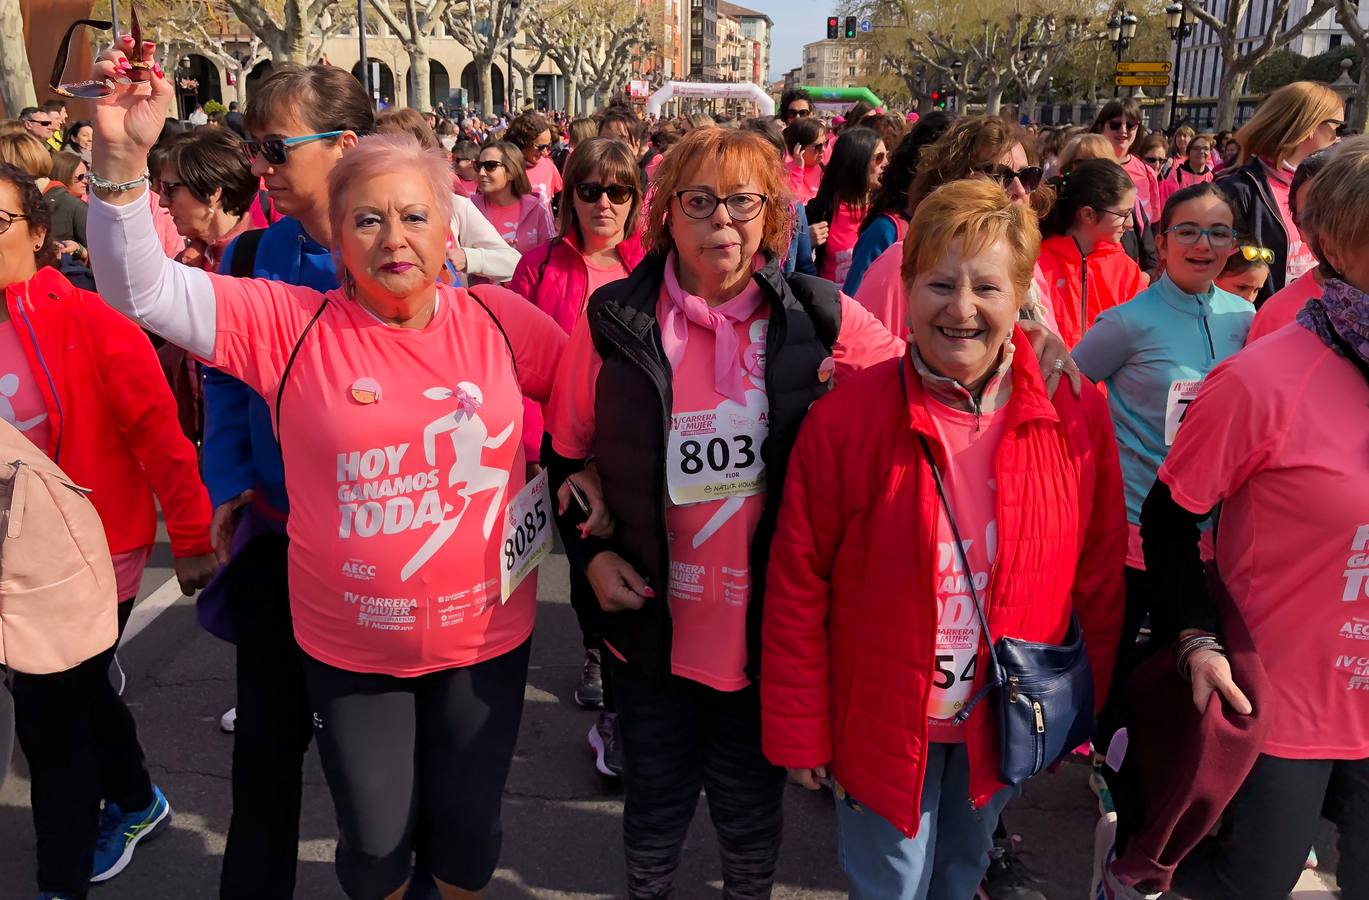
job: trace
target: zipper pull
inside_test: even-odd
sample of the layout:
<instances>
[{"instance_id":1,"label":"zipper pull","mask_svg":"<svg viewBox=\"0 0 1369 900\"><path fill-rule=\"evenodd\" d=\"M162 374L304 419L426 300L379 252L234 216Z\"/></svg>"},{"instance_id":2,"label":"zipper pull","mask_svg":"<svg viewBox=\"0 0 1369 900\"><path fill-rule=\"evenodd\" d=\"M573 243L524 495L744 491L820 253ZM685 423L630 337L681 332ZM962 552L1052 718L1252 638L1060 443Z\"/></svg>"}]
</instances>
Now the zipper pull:
<instances>
[{"instance_id":1,"label":"zipper pull","mask_svg":"<svg viewBox=\"0 0 1369 900\"><path fill-rule=\"evenodd\" d=\"M1036 733L1041 734L1045 732L1045 727L1043 709L1038 701L1033 701L1032 705L1035 719Z\"/></svg>"},{"instance_id":2,"label":"zipper pull","mask_svg":"<svg viewBox=\"0 0 1369 900\"><path fill-rule=\"evenodd\" d=\"M1011 676L1008 680L1010 689L1009 698L1009 703L1015 703L1018 697L1018 691L1019 681L1016 676Z\"/></svg>"}]
</instances>

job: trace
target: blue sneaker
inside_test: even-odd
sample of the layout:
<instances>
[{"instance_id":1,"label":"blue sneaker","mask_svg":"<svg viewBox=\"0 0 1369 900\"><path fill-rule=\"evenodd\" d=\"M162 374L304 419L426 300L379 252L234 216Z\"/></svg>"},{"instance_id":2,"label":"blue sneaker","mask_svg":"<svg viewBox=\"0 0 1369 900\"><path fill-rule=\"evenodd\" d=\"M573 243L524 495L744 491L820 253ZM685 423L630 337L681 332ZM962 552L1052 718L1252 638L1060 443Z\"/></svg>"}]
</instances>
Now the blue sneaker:
<instances>
[{"instance_id":1,"label":"blue sneaker","mask_svg":"<svg viewBox=\"0 0 1369 900\"><path fill-rule=\"evenodd\" d=\"M101 816L100 828L95 848L91 882L101 882L113 878L125 869L131 860L136 845L144 839L152 837L164 830L172 820L172 809L159 787L153 786L154 799L146 809L126 814L115 804L107 802Z\"/></svg>"}]
</instances>

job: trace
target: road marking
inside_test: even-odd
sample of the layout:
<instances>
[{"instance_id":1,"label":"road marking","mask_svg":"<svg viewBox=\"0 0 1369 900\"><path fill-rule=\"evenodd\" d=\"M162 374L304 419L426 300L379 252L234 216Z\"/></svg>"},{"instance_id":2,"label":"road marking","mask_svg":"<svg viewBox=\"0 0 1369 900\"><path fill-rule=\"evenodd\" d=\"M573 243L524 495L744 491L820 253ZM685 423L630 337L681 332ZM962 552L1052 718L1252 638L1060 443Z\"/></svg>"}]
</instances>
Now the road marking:
<instances>
[{"instance_id":1,"label":"road marking","mask_svg":"<svg viewBox=\"0 0 1369 900\"><path fill-rule=\"evenodd\" d=\"M121 641L121 646L127 644L179 599L183 596L176 577L172 576L145 599L136 605L131 614Z\"/></svg>"}]
</instances>

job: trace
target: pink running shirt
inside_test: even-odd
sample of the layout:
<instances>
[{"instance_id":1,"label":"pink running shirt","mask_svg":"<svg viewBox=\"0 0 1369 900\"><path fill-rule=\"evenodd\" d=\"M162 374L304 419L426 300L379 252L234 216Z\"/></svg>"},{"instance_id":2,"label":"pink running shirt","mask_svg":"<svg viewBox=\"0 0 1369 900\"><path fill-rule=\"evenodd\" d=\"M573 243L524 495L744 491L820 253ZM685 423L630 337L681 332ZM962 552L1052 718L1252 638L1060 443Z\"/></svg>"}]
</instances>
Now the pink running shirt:
<instances>
[{"instance_id":1,"label":"pink running shirt","mask_svg":"<svg viewBox=\"0 0 1369 900\"><path fill-rule=\"evenodd\" d=\"M520 436L523 394L546 400L566 336L550 318L513 292L492 286L479 290L512 345L517 370L495 320L464 290L441 285L434 319L423 330L389 327L338 290L328 292L328 306L301 342L299 338L325 296L315 291L272 281L211 276L217 303L217 333L213 365L246 382L275 406L283 369L298 341L299 348L285 386L278 426L291 502L289 580L296 639L308 655L337 668L405 677L479 662L511 650L529 637L535 614L535 573L501 604L500 571L506 506L524 486L525 468Z\"/></svg>"},{"instance_id":2,"label":"pink running shirt","mask_svg":"<svg viewBox=\"0 0 1369 900\"><path fill-rule=\"evenodd\" d=\"M865 207L855 207L845 203L839 203L836 212L831 221L822 263L818 270L818 276L832 281L839 286L844 283L851 264L854 248L859 236L859 224L865 213Z\"/></svg>"},{"instance_id":3,"label":"pink running shirt","mask_svg":"<svg viewBox=\"0 0 1369 900\"><path fill-rule=\"evenodd\" d=\"M563 182L561 174L549 156L543 156L537 164L525 170L534 192L538 194L550 210L552 198L563 190Z\"/></svg>"},{"instance_id":4,"label":"pink running shirt","mask_svg":"<svg viewBox=\"0 0 1369 900\"><path fill-rule=\"evenodd\" d=\"M1285 285L1296 279L1317 266L1317 261L1309 246L1302 239L1300 231L1294 223L1290 205L1290 192L1292 172L1286 168L1276 169L1265 162L1261 160L1268 185L1287 236L1287 244L1285 274Z\"/></svg>"},{"instance_id":5,"label":"pink running shirt","mask_svg":"<svg viewBox=\"0 0 1369 900\"><path fill-rule=\"evenodd\" d=\"M587 282L583 305L587 303L589 298L601 287L609 283L625 278L630 274L620 258L608 266L601 266L591 263L587 257L583 257L585 264L587 276Z\"/></svg>"},{"instance_id":6,"label":"pink running shirt","mask_svg":"<svg viewBox=\"0 0 1369 900\"><path fill-rule=\"evenodd\" d=\"M487 205L484 210L487 219L499 234L510 246L514 246L517 236L521 206L517 201L513 204L505 206Z\"/></svg>"},{"instance_id":7,"label":"pink running shirt","mask_svg":"<svg viewBox=\"0 0 1369 900\"><path fill-rule=\"evenodd\" d=\"M43 452L47 454L51 436L51 425L46 401L30 369L29 362L12 321L0 322L0 418L14 427Z\"/></svg>"},{"instance_id":8,"label":"pink running shirt","mask_svg":"<svg viewBox=\"0 0 1369 900\"><path fill-rule=\"evenodd\" d=\"M1216 552L1222 577L1249 628L1273 689L1265 711L1271 725L1262 752L1290 759L1363 759L1369 755L1369 460L1364 451L1369 445L1369 385L1355 368L1296 322L1258 341L1213 369L1192 405L1158 477L1170 487L1175 501L1191 512L1204 512L1223 501Z\"/></svg>"},{"instance_id":9,"label":"pink running shirt","mask_svg":"<svg viewBox=\"0 0 1369 900\"><path fill-rule=\"evenodd\" d=\"M1306 304L1308 300L1321 297L1322 285L1316 280L1317 272L1315 267L1299 277L1287 283L1285 287L1269 297L1256 313L1246 340L1247 347L1259 338L1276 331L1295 320L1296 315Z\"/></svg>"},{"instance_id":10,"label":"pink running shirt","mask_svg":"<svg viewBox=\"0 0 1369 900\"><path fill-rule=\"evenodd\" d=\"M763 490L752 495L682 504L668 503L666 512L671 570L667 595L673 622L672 673L724 691L736 691L746 686L746 611L751 592L749 547L765 503ZM769 306L765 302L747 322L733 324L738 336L738 366L746 378L745 404L737 404L718 393L714 385L714 334L691 321L686 352L672 379L672 423L683 439L696 438L700 454L707 453L715 412L730 420L745 418L756 424L769 415L764 383L764 352ZM592 344L587 316L578 318L559 371L552 401L546 408L547 427L557 452L572 459L586 458L593 449L595 392L602 362ZM855 303L842 296L842 326L833 355L835 377L902 354L903 345ZM733 451L745 452L747 441L740 432L729 440ZM658 321L670 302L663 287L657 310ZM745 302L746 292L761 290L754 281L732 303ZM681 444L686 456L694 450Z\"/></svg>"}]
</instances>

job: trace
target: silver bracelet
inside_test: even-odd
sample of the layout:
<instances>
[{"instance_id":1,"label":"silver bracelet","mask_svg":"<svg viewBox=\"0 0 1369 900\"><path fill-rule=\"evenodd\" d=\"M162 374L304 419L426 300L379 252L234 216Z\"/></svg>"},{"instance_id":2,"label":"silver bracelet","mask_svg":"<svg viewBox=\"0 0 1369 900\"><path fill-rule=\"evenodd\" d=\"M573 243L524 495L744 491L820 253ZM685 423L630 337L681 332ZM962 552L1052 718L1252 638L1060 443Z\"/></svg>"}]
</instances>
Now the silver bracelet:
<instances>
[{"instance_id":1,"label":"silver bracelet","mask_svg":"<svg viewBox=\"0 0 1369 900\"><path fill-rule=\"evenodd\" d=\"M111 193L122 193L132 190L141 185L150 184L147 172L133 180L125 182L115 182L104 178L89 170L87 176L87 183L89 188Z\"/></svg>"}]
</instances>

